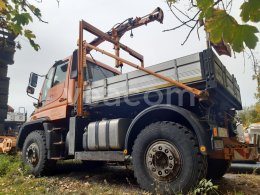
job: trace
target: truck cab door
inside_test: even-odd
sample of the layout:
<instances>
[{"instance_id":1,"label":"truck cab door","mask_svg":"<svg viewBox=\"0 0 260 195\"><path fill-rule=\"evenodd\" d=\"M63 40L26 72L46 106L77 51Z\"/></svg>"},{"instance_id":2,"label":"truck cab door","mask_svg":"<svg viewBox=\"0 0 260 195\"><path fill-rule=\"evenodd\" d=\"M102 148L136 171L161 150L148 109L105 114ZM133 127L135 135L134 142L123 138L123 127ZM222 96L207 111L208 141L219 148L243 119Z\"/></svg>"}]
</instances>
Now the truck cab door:
<instances>
[{"instance_id":1,"label":"truck cab door","mask_svg":"<svg viewBox=\"0 0 260 195\"><path fill-rule=\"evenodd\" d=\"M40 98L41 106L36 112L37 118L46 117L47 117L53 120L64 118L66 117L67 106L67 102L68 76L68 61L62 61L53 66L50 70L46 77L42 90Z\"/></svg>"}]
</instances>

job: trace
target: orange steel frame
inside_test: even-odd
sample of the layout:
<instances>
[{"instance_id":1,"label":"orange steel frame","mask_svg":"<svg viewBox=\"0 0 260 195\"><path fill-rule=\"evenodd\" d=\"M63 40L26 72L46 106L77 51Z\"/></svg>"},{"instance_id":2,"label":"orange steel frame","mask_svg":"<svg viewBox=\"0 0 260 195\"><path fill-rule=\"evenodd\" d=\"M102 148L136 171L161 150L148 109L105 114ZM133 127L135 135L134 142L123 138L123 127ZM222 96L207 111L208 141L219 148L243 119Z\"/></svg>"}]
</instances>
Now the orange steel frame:
<instances>
[{"instance_id":1,"label":"orange steel frame","mask_svg":"<svg viewBox=\"0 0 260 195\"><path fill-rule=\"evenodd\" d=\"M202 91L195 88L190 87L184 84L154 72L148 69L144 68L143 61L143 56L137 52L123 44L119 42L119 38L114 37L116 36L115 29L112 36L105 33L83 20L80 23L79 27L78 56L78 89L79 93L77 101L77 116L84 116L83 109L83 89L84 85L83 76L83 67L86 66L86 53L88 53L92 50L95 50L99 52L115 59L116 61L116 65L119 65L120 63L124 63L130 66L143 71L154 76L166 81L172 84L182 88L193 93L196 97L201 98L201 97L205 98L209 95L206 91ZM103 41L107 41L113 44L116 50L115 55L96 47L97 44L94 45L90 43L86 43L83 38L83 34L84 30L85 30L92 34L96 36L101 40L98 44L102 43ZM134 57L141 61L141 65L138 65L131 62L120 57L119 56L119 50L120 48L124 50Z\"/></svg>"}]
</instances>

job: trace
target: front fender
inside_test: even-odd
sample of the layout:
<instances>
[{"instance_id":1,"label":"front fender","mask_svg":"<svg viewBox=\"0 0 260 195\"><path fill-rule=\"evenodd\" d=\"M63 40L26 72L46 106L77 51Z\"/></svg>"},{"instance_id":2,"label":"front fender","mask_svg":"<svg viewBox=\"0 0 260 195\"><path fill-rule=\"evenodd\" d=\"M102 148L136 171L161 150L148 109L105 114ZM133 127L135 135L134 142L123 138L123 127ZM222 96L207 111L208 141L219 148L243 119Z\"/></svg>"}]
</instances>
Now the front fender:
<instances>
[{"instance_id":1,"label":"front fender","mask_svg":"<svg viewBox=\"0 0 260 195\"><path fill-rule=\"evenodd\" d=\"M39 119L24 123L20 128L17 139L16 147L19 149L22 149L23 145L24 142L28 134L32 132L34 130L39 130L44 129L43 124L43 123L48 121L50 119L46 118L41 118Z\"/></svg>"},{"instance_id":2,"label":"front fender","mask_svg":"<svg viewBox=\"0 0 260 195\"><path fill-rule=\"evenodd\" d=\"M130 153L131 153L134 142L134 141L143 128L151 123L164 120L165 121L170 121L182 124L183 124L184 121L194 132L197 137L199 144L199 146L206 146L206 151L201 153L206 154L210 151L212 150L210 138L211 138L210 134L204 129L197 116L188 110L184 109L184 108L172 105L162 104L164 105L156 105L148 108L144 110L136 116L130 125L127 132L125 140L125 149ZM149 123L147 121L148 119Z\"/></svg>"}]
</instances>

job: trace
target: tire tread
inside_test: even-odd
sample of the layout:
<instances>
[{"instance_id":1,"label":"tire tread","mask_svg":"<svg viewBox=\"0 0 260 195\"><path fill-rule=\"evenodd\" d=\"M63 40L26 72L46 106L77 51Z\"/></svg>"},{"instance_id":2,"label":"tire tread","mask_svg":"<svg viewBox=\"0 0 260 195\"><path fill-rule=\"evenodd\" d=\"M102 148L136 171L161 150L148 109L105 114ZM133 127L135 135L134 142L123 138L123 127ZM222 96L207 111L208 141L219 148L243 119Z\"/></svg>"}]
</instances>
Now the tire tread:
<instances>
[{"instance_id":1,"label":"tire tread","mask_svg":"<svg viewBox=\"0 0 260 195\"><path fill-rule=\"evenodd\" d=\"M184 137L185 135L189 139L197 155L198 161L198 174L196 174L197 178L193 179L196 181L195 183L190 185L188 189L191 189L202 179L206 177L207 171L207 161L206 157L199 152L199 145L197 139L192 131L190 130L186 127L178 123L167 121L159 121L161 122L156 122L149 125L145 127L137 137L134 143L132 156L134 156L136 151L140 150L142 148L138 148L138 146L137 142L144 137L149 135L154 126L160 126L158 127L165 126L171 126L171 127L175 126L177 130L182 132ZM144 189L148 189L147 188L143 183L143 178L139 177L138 176L136 171L134 171L134 175L137 180L138 184ZM134 158L133 161L135 160ZM187 190L186 188L185 191Z\"/></svg>"}]
</instances>

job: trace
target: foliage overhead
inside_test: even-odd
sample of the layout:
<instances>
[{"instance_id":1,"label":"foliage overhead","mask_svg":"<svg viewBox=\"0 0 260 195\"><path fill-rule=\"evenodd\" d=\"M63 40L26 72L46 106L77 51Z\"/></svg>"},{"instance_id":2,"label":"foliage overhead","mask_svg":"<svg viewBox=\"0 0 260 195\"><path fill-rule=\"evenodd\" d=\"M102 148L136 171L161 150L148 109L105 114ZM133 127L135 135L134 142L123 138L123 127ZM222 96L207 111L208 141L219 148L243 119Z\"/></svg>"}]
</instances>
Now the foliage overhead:
<instances>
[{"instance_id":1,"label":"foliage overhead","mask_svg":"<svg viewBox=\"0 0 260 195\"><path fill-rule=\"evenodd\" d=\"M258 41L257 33L259 33L259 25L257 29L257 25L260 21L260 0L247 0L243 1L240 7L240 16L243 23L241 25L234 17L229 14L232 8L232 3L236 2L238 1L232 0L189 0L190 4L190 8L188 9L188 13L181 11L177 6L176 8L177 3L184 2L184 0L167 0L167 2L172 11L179 21L183 22L179 27L183 26L187 26L193 31L195 27L199 27L203 24L206 32L210 34L210 41L214 44L219 44L223 42L228 45L230 45L234 52L240 53L246 49L244 48L255 49ZM179 16L176 15L176 13L181 13L182 17L186 17L187 21L182 21ZM189 12L193 12L196 9L197 13L194 17L190 17ZM174 30L177 28L169 29L170 30Z\"/></svg>"},{"instance_id":2,"label":"foliage overhead","mask_svg":"<svg viewBox=\"0 0 260 195\"><path fill-rule=\"evenodd\" d=\"M257 104L251 107L244 108L242 112L241 110L238 114L239 118L241 119L244 126L248 127L250 124L260 122L260 103Z\"/></svg>"},{"instance_id":3,"label":"foliage overhead","mask_svg":"<svg viewBox=\"0 0 260 195\"><path fill-rule=\"evenodd\" d=\"M253 80L256 80L257 82L257 91L255 95L258 103L260 104L260 65L258 60L257 59L254 63L254 71ZM259 113L260 115L260 112Z\"/></svg>"},{"instance_id":4,"label":"foliage overhead","mask_svg":"<svg viewBox=\"0 0 260 195\"><path fill-rule=\"evenodd\" d=\"M35 41L36 36L34 34L31 30L27 29L27 25L32 22L33 22L33 17L31 16L36 16L40 21L45 22L40 18L42 17L41 12L37 7L25 0L0 0L0 27L2 31L7 31L13 35L13 37L17 37L19 35L26 37L29 41L32 47L37 51L38 51L40 47L39 46Z\"/></svg>"}]
</instances>

